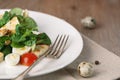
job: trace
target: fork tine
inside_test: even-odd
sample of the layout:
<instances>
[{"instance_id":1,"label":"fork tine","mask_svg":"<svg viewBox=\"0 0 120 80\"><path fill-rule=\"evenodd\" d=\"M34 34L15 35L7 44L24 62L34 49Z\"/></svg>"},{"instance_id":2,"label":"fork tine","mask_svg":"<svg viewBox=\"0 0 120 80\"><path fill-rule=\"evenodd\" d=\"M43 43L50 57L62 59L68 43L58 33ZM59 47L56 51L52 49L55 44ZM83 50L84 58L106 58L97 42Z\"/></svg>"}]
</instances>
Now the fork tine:
<instances>
[{"instance_id":1,"label":"fork tine","mask_svg":"<svg viewBox=\"0 0 120 80\"><path fill-rule=\"evenodd\" d=\"M66 35L62 36L64 35L60 36L63 38L60 40L59 41L59 46L57 46L57 50L55 54L54 52L54 56L56 56L58 53L60 49L64 43L64 42Z\"/></svg>"},{"instance_id":2,"label":"fork tine","mask_svg":"<svg viewBox=\"0 0 120 80\"><path fill-rule=\"evenodd\" d=\"M56 56L59 50L60 46L61 46L64 39L64 35L61 35L59 39L57 44L56 45L54 49L54 53L53 51L52 55Z\"/></svg>"},{"instance_id":3,"label":"fork tine","mask_svg":"<svg viewBox=\"0 0 120 80\"><path fill-rule=\"evenodd\" d=\"M51 49L50 55L53 55L53 57L55 52L56 52L58 45L59 47L60 41L62 38L62 34L60 37L59 35L55 41L54 45L52 47L52 51Z\"/></svg>"},{"instance_id":4,"label":"fork tine","mask_svg":"<svg viewBox=\"0 0 120 80\"><path fill-rule=\"evenodd\" d=\"M53 48L57 43L59 36L60 35L58 35L54 42L51 46L47 53L48 53L47 56L51 54L53 50Z\"/></svg>"},{"instance_id":5,"label":"fork tine","mask_svg":"<svg viewBox=\"0 0 120 80\"><path fill-rule=\"evenodd\" d=\"M65 35L63 38L63 39L60 46L59 47L59 48L56 55L55 55L58 59L62 54L63 52L65 47L68 40L69 36Z\"/></svg>"},{"instance_id":6,"label":"fork tine","mask_svg":"<svg viewBox=\"0 0 120 80\"><path fill-rule=\"evenodd\" d=\"M64 41L63 47L61 47L62 52L63 52L67 42L69 38L69 34L67 37L66 35L66 39Z\"/></svg>"},{"instance_id":7,"label":"fork tine","mask_svg":"<svg viewBox=\"0 0 120 80\"><path fill-rule=\"evenodd\" d=\"M57 42L57 41L59 37L59 35L58 35L53 44L51 47L52 49L54 47Z\"/></svg>"},{"instance_id":8,"label":"fork tine","mask_svg":"<svg viewBox=\"0 0 120 80\"><path fill-rule=\"evenodd\" d=\"M63 35L61 35L57 41L56 46L54 46L54 48L56 51L58 47L61 43L61 42Z\"/></svg>"},{"instance_id":9,"label":"fork tine","mask_svg":"<svg viewBox=\"0 0 120 80\"><path fill-rule=\"evenodd\" d=\"M48 53L50 53L46 56L51 57L58 58L62 55L62 51L63 52L69 37L70 36L64 35L58 35L55 41L51 47L51 48Z\"/></svg>"}]
</instances>

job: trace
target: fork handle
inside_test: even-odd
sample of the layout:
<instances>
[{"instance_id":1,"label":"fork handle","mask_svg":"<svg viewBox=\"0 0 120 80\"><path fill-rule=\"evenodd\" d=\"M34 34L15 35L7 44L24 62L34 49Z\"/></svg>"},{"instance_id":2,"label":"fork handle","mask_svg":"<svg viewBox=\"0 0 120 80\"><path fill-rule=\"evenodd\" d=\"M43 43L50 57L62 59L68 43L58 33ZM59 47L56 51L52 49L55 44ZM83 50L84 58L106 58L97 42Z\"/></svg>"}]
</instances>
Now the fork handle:
<instances>
[{"instance_id":1,"label":"fork handle","mask_svg":"<svg viewBox=\"0 0 120 80\"><path fill-rule=\"evenodd\" d=\"M27 75L29 71L35 66L40 62L38 61L40 61L44 58L45 58L47 54L45 55L43 55L37 59L34 63L23 72L16 77L17 78L11 79L13 80L23 80L26 75L26 73Z\"/></svg>"}]
</instances>

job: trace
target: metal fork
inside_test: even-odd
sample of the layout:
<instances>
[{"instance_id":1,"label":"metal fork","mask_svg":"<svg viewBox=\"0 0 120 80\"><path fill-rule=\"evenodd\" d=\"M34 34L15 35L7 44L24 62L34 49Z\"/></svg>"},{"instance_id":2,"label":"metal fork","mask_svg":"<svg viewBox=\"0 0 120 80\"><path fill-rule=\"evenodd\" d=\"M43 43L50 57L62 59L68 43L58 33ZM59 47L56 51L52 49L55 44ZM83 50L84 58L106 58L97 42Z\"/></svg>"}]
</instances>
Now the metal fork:
<instances>
[{"instance_id":1,"label":"metal fork","mask_svg":"<svg viewBox=\"0 0 120 80\"><path fill-rule=\"evenodd\" d=\"M69 37L68 35L58 35L54 42L44 54L39 57L36 61L37 62L35 62L23 72L15 78L10 80L23 80L24 78L32 68L38 64L40 60L41 61L43 58L47 57L51 57L55 59L58 59L62 54L65 49L65 47Z\"/></svg>"}]
</instances>

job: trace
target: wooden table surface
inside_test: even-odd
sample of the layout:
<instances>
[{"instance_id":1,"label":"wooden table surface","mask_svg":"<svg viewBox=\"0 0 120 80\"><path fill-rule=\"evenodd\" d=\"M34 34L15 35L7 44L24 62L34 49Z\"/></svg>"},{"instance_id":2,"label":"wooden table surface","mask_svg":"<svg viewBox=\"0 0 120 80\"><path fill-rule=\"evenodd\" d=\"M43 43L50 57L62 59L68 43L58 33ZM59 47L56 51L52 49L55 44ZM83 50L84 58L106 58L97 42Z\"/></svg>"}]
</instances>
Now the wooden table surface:
<instances>
[{"instance_id":1,"label":"wooden table surface","mask_svg":"<svg viewBox=\"0 0 120 80\"><path fill-rule=\"evenodd\" d=\"M31 10L38 11L50 14L58 17L64 19L71 24L79 31L83 34L87 36L91 39L93 40L102 46L106 48L111 51L120 56L120 41L119 43L120 35L120 0L0 0L0 8L2 9L18 7L25 9L29 9ZM97 24L95 29L87 29L82 27L80 22L80 20L87 16L91 16L96 19Z\"/></svg>"}]
</instances>

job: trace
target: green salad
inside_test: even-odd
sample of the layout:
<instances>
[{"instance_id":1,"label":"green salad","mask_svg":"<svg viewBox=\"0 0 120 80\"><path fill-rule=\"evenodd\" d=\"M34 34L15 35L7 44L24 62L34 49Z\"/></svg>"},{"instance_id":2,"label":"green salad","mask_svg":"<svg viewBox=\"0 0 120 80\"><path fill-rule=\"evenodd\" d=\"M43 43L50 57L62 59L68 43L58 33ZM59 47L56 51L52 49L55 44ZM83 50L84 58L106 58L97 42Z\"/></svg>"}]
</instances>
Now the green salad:
<instances>
[{"instance_id":1,"label":"green salad","mask_svg":"<svg viewBox=\"0 0 120 80\"><path fill-rule=\"evenodd\" d=\"M4 54L4 58L9 54L11 54L13 49L14 48L18 48L16 49L27 47L31 47L30 51L29 52L32 50L34 50L37 45L49 45L51 44L51 40L50 39L46 33L39 33L38 30L38 26L37 24L32 17L29 16L27 10L23 10L20 8L14 8L9 11L5 11L3 15L2 13L0 16L0 52ZM34 34L37 32L39 34Z\"/></svg>"}]
</instances>

